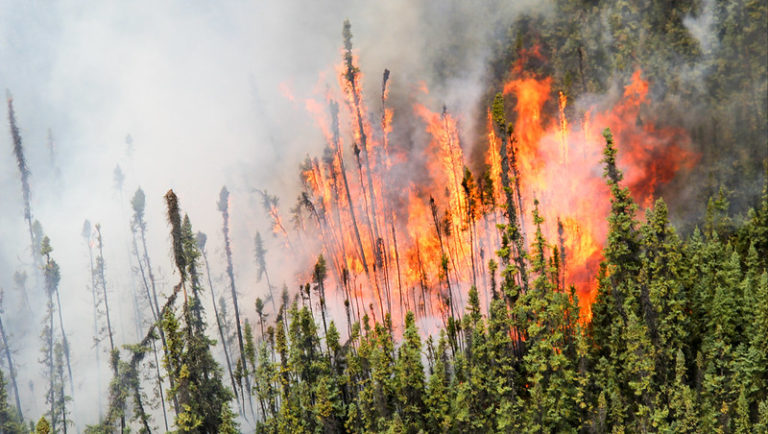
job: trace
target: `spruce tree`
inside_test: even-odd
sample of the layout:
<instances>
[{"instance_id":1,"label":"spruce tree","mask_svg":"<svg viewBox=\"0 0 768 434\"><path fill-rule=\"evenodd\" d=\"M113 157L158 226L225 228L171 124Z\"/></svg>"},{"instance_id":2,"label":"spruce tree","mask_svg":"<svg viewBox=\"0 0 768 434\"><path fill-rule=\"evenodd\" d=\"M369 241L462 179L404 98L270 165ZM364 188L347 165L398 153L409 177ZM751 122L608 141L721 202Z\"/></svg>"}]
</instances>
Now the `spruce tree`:
<instances>
[{"instance_id":1,"label":"spruce tree","mask_svg":"<svg viewBox=\"0 0 768 434\"><path fill-rule=\"evenodd\" d=\"M605 261L601 264L597 297L592 307L593 314L589 331L593 349L592 357L595 362L595 376L596 386L606 403L607 424L616 428L623 427L633 411L631 404L635 399L633 394L639 390L630 388L630 381L639 386L640 377L644 378L646 370L638 365L630 367L624 365L623 360L627 356L629 335L636 339L645 339L638 298L638 290L635 278L639 268L639 242L635 218L636 206L632 200L628 188L620 186L624 174L616 166L616 150L610 130L606 129L603 133L606 143L604 151L604 176L611 191L611 212L608 218L609 226L608 239L604 249Z\"/></svg>"},{"instance_id":2,"label":"spruce tree","mask_svg":"<svg viewBox=\"0 0 768 434\"><path fill-rule=\"evenodd\" d=\"M423 418L425 413L424 396L425 383L421 352L421 340L415 322L415 316L413 312L407 312L405 320L405 330L403 336L403 341L398 351L398 355L395 365L395 395L397 399L399 409L398 413L401 417L405 432L416 433L424 428L424 422Z\"/></svg>"},{"instance_id":3,"label":"spruce tree","mask_svg":"<svg viewBox=\"0 0 768 434\"><path fill-rule=\"evenodd\" d=\"M0 433L4 433L13 434L26 432L23 425L20 411L16 408L12 407L8 399L7 389L3 371L0 369Z\"/></svg>"},{"instance_id":4,"label":"spruce tree","mask_svg":"<svg viewBox=\"0 0 768 434\"><path fill-rule=\"evenodd\" d=\"M168 342L168 354L165 360L175 383L169 394L178 399L180 410L176 418L176 426L183 432L219 432L225 428L231 432L236 432L233 423L234 417L229 406L232 394L221 382L221 368L211 355L210 348L215 342L206 336L203 308L200 297L201 289L197 268L200 255L188 215L180 224L177 200L174 195L169 200L168 212L172 227L172 235L177 266L181 276L179 285L183 288L189 287L191 291L185 291L180 322L176 317L172 310L166 310L163 324Z\"/></svg>"}]
</instances>

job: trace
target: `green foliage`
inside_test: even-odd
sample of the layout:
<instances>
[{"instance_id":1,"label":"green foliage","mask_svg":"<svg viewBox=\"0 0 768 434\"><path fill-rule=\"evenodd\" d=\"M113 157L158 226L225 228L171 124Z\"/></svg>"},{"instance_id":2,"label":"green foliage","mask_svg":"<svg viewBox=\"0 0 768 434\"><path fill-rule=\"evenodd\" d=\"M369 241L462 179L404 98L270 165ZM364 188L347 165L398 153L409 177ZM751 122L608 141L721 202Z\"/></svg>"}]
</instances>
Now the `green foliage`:
<instances>
[{"instance_id":1,"label":"green foliage","mask_svg":"<svg viewBox=\"0 0 768 434\"><path fill-rule=\"evenodd\" d=\"M764 234L759 210L745 225L724 231L714 228L682 238L670 224L666 203L659 199L640 221L616 163L616 148L609 130L605 132L605 177L612 194L608 235L591 322L581 320L574 288L563 288L559 249L544 238L541 213L535 203L530 248L519 250L510 225L501 225L500 276L496 293L497 261L489 261L493 297L485 314L476 287L469 289L464 316L446 317L437 342L420 334L415 313L407 312L402 325L392 324L389 314L373 325L366 316L349 327L349 336L342 336L333 320L326 324L324 283L329 269L321 255L312 270L312 283L302 285L302 306L285 300L269 324L262 299L256 300L257 330L245 321L245 351L235 370L241 390L258 399L257 432L392 432L411 433L478 432L746 432L766 426L768 411L768 276L757 240L743 247L750 234ZM236 432L230 392L221 384L220 369L209 353L213 341L206 336L196 274L197 248L187 217L181 227L185 278L181 283L192 289L180 310L166 309L162 323L168 345L164 364L175 385L167 393L180 404L175 427L182 432ZM530 271L529 285L523 287L518 260ZM312 309L312 288L319 294L320 313ZM124 401L129 393L114 387Z\"/></svg>"},{"instance_id":2,"label":"green foliage","mask_svg":"<svg viewBox=\"0 0 768 434\"><path fill-rule=\"evenodd\" d=\"M415 313L405 313L403 324L394 324L388 315L373 325L365 315L343 336L331 319L327 324L326 281L338 266L320 255L301 291L302 305L290 304L286 291L278 310L271 294L264 241L257 232L254 243L257 278L266 277L272 303L268 325L264 299L255 300L259 324L244 322L244 342L234 375L244 396L257 398L260 412L256 416L257 432L676 432L768 432L768 187L758 199L755 190L741 187L767 175L758 168L764 157L768 100L765 40L768 6L765 0L699 2L555 1L552 14L520 17L510 28L509 43L497 48L497 61L491 67L495 80L507 79L512 62L520 62L528 73L551 75L553 92L562 91L570 100L623 83L639 68L665 102L684 101L705 121L683 121L701 148L700 179L708 179L698 218L702 229L674 228L669 219L681 201L657 201L641 219L617 162L619 151L609 130L604 130L604 176L611 195L608 232L590 319L581 319L575 291L562 281L563 252L545 240L537 202L533 217L534 228L523 235L514 139L503 93L495 93L491 107L492 127L500 144L502 179L493 179L486 169L476 180L466 167L461 182L468 205L462 218L470 228L485 211L495 209L501 192L507 221L499 225L500 249L488 262L492 298L485 313L475 286L468 292L462 318L459 288L450 288L451 252L443 250L434 258L446 283L451 314L435 339L420 334ZM231 392L221 382L221 369L211 355L212 338L207 337L197 265L205 238L195 238L188 216L181 220L175 195L169 192L174 259L182 279L176 292L184 293L183 305L162 310L161 325L168 345L162 362L173 385L167 396L179 405L175 425L180 432L237 432ZM47 433L60 428L67 414L60 345L54 343L52 325L44 327L44 362L48 365L51 426L43 416L36 432ZM100 432L111 432L126 415L130 393L140 396L137 371L115 351L111 354L115 378L110 386L111 410ZM37 220L32 227L34 248L46 259L43 269L48 296L55 292L61 275ZM353 58L351 25L344 21L344 86L359 86L360 71ZM0 373L0 432L24 431L8 401ZM135 229L144 227L145 192L138 188L131 202ZM440 217L432 210L438 236L450 237L451 227L449 209ZM218 202L228 238L229 191L222 187ZM711 39L698 38L689 30L694 20ZM526 56L535 44L550 60ZM231 260L227 269L236 298ZM754 204L744 217L733 212ZM220 317L227 320L226 302L221 303Z\"/></svg>"},{"instance_id":3,"label":"green foliage","mask_svg":"<svg viewBox=\"0 0 768 434\"><path fill-rule=\"evenodd\" d=\"M8 433L8 434L25 432L23 422L19 418L17 409L11 405L8 399L7 387L2 369L0 371L0 433Z\"/></svg>"},{"instance_id":4,"label":"green foliage","mask_svg":"<svg viewBox=\"0 0 768 434\"><path fill-rule=\"evenodd\" d=\"M191 286L191 294L185 291L186 298L182 307L181 318L177 318L172 309L166 310L162 319L162 325L166 340L167 349L164 359L164 364L173 381L173 387L168 389L169 401L173 400L179 403L179 411L176 417L176 426L182 432L206 432L231 431L235 429L234 418L229 402L232 398L232 392L223 386L221 368L211 355L211 348L216 342L206 335L206 327L200 295L201 290L197 268L197 264L200 254L189 218L185 215L180 230L181 260L177 259L177 263L183 265L181 286ZM253 358L253 350L249 356Z\"/></svg>"},{"instance_id":5,"label":"green foliage","mask_svg":"<svg viewBox=\"0 0 768 434\"><path fill-rule=\"evenodd\" d=\"M35 430L36 434L50 434L51 432L51 428L49 423L45 417L41 417L36 425Z\"/></svg>"},{"instance_id":6,"label":"green foliage","mask_svg":"<svg viewBox=\"0 0 768 434\"><path fill-rule=\"evenodd\" d=\"M351 334L343 344L333 321L328 329L324 351L317 321L308 307L293 306L276 317L272 339L262 341L253 375L264 418L258 427L268 432L482 432L747 432L766 425L768 370L768 302L768 277L755 244L739 250L713 230L706 238L698 231L683 239L670 224L666 202L659 200L640 222L628 190L621 185L623 175L616 165L616 152L610 132L606 131L605 176L612 193L609 233L591 322L581 322L574 290L563 288L559 271L559 249L544 239L538 207L533 214L535 230L530 248L521 255L531 273L530 287L522 288L512 252L515 248L507 225L502 225L500 288L505 297L494 296L484 316L476 287L470 289L463 319L448 318L436 345L430 336L424 345L413 313L406 314L401 339L395 340L388 315L381 324L370 324L367 316L351 327ZM320 260L314 270L316 285L323 281ZM730 239L744 239L738 227ZM488 265L495 277L496 261ZM759 219L746 224L759 225Z\"/></svg>"}]
</instances>

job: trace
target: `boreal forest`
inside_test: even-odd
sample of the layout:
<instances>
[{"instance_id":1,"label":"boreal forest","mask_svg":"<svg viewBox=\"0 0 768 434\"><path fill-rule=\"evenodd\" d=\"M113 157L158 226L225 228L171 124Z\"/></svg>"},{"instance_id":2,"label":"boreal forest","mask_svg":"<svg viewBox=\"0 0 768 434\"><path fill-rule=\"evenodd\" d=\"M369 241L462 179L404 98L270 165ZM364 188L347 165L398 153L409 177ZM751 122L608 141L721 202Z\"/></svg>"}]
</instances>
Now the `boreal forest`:
<instances>
[{"instance_id":1,"label":"boreal forest","mask_svg":"<svg viewBox=\"0 0 768 434\"><path fill-rule=\"evenodd\" d=\"M768 433L768 0L596 0L324 2L57 2L0 0L0 87L6 88L0 143L0 433L192 432L197 433Z\"/></svg>"}]
</instances>

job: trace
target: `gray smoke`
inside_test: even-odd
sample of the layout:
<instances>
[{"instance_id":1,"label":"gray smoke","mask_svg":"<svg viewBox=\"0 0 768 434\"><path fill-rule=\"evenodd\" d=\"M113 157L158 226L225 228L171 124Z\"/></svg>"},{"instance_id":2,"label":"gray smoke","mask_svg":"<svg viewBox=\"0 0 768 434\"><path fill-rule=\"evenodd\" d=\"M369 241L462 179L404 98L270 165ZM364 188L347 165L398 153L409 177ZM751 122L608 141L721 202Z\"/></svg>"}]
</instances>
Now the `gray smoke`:
<instances>
[{"instance_id":1,"label":"gray smoke","mask_svg":"<svg viewBox=\"0 0 768 434\"><path fill-rule=\"evenodd\" d=\"M343 19L350 18L361 69L370 78L363 81L371 110L377 110L381 73L388 67L393 99L416 92L422 80L431 91L425 102L436 112L445 103L453 113L464 113L463 132L471 134L484 81L486 60L517 15L548 7L534 2L391 1L287 2L99 2L71 1L53 2L0 0L0 86L13 92L16 117L30 174L31 206L55 249L52 255L61 267L60 290L72 357L75 387L72 417L79 428L96 422L105 402L109 373L105 351L99 365L94 357L92 285L87 245L81 232L84 219L100 224L105 240L106 281L113 310L116 345L135 343L140 337L134 322L133 293L136 284L130 239L130 196L140 185L146 194L146 217L149 248L160 291L167 297L178 278L174 269L169 232L164 216L163 194L172 187L198 230L211 234L207 244L217 295L226 295L224 248L216 202L221 184L231 190L230 206L233 256L244 316L254 319L253 300L266 297L266 283L258 283L251 249L254 233L271 231L255 188L265 188L288 201L299 190L297 167L306 154L319 155L323 147L322 135L304 108L304 98L322 98L326 88L337 86L335 67L341 60L341 30ZM44 386L41 382L39 326L46 296L31 277L26 281L31 307L26 308L14 273L34 274L24 214L25 206L7 123L0 129L0 286L4 291L4 321L16 359L24 414L36 420L45 410ZM280 258L267 258L275 285L294 285L293 272ZM268 252L280 252L279 240L265 235ZM121 170L121 187L115 188L115 167ZM49 129L57 141L51 146ZM289 202L280 205L287 214Z\"/></svg>"}]
</instances>

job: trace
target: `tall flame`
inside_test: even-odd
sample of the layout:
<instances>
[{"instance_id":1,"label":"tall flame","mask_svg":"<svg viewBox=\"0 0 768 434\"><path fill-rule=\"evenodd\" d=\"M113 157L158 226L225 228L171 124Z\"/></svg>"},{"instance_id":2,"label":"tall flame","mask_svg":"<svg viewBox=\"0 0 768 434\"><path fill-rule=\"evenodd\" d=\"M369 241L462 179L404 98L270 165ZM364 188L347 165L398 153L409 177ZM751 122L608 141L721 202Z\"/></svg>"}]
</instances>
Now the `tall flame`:
<instances>
[{"instance_id":1,"label":"tall flame","mask_svg":"<svg viewBox=\"0 0 768 434\"><path fill-rule=\"evenodd\" d=\"M326 142L323 158L307 158L300 171L304 189L298 204L308 215L304 233L316 240L331 269L337 288L349 302L348 311L354 318L391 314L396 325L408 309L424 317L441 318L462 310L470 285L478 286L482 306L489 306L488 262L501 246L497 223L502 222L505 197L499 186L502 173L501 146L508 146L515 153L523 230L532 216L534 199L539 199L545 237L562 252L562 290L574 284L584 320L591 318L590 306L596 294L596 277L606 236L610 194L601 175L603 142L599 130L611 128L619 146L619 165L637 203L650 205L660 186L670 181L679 169L694 165L697 157L689 150L690 139L682 129L658 126L647 120L648 84L637 70L618 101L610 110L589 109L577 119L568 119L568 97L562 92L553 92L551 78L524 73L522 63L513 68L514 78L503 86L504 97L513 104L513 142L504 144L494 131L489 111L484 162L488 174L481 178L470 172L461 141L460 124L446 109L436 113L420 103L413 106L413 114L423 123L428 145L413 147L427 152L417 157L390 137L396 112L388 106L389 72L383 75L380 113L372 115L367 107L356 57L348 50L344 63L337 68L341 93L326 97L325 104L308 99L304 105L316 120ZM351 144L345 154L342 131L347 133ZM269 214L282 229L276 207ZM542 57L535 47L527 54L533 58ZM340 112L334 100L342 100L346 109ZM429 95L424 83L415 84L423 90L420 96ZM421 164L421 173L410 175Z\"/></svg>"},{"instance_id":2,"label":"tall flame","mask_svg":"<svg viewBox=\"0 0 768 434\"><path fill-rule=\"evenodd\" d=\"M545 233L550 242L563 238L566 284L574 284L577 289L584 318L591 317L590 306L596 294L596 274L602 259L601 250L607 235L607 219L610 203L610 193L601 177L601 162L603 145L599 131L606 127L611 128L618 143L619 167L625 172L625 179L636 202L646 207L652 203L658 186L670 181L680 168L694 165L698 156L687 150L691 140L682 129L671 127L659 127L650 122L644 122L640 112L648 105L648 82L643 80L639 69L625 88L622 98L612 109L601 111L592 108L585 113L580 128L571 128L565 118L566 98L561 91L558 95L558 118L548 122L542 118L543 108L551 94L549 78L540 79L529 77L512 80L504 86L505 93L515 98L515 132L520 143L517 156L521 169L521 187L525 210L524 215L531 215L533 198L538 198L541 204ZM558 231L558 221L563 229Z\"/></svg>"}]
</instances>

